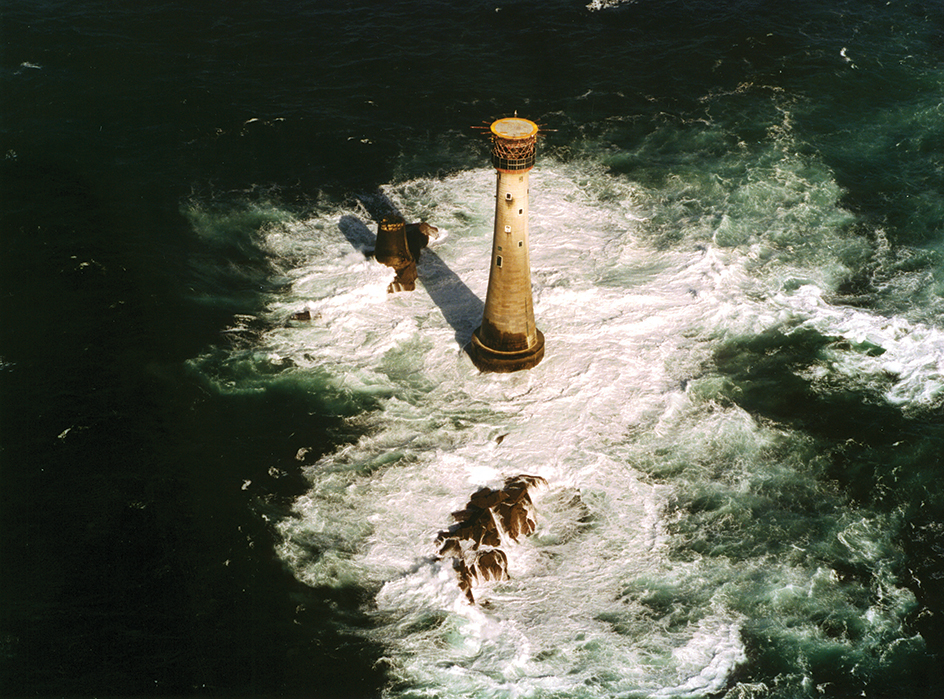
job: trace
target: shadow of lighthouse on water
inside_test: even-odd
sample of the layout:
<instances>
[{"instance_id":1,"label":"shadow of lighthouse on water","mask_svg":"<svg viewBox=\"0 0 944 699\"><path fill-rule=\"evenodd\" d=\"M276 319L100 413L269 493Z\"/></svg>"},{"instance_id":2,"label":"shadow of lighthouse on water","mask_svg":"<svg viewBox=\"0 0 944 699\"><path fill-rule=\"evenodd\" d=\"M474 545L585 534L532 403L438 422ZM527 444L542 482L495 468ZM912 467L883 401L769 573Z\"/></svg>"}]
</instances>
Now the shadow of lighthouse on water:
<instances>
[{"instance_id":1,"label":"shadow of lighthouse on water","mask_svg":"<svg viewBox=\"0 0 944 699\"><path fill-rule=\"evenodd\" d=\"M420 281L432 300L442 312L444 318L455 331L455 340L467 355L472 334L481 321L485 304L446 263L443 259L427 247L420 256L417 265ZM353 248L364 254L365 258L373 258L377 237L369 225L356 216L346 215L339 220L338 227ZM397 207L384 192L379 189L357 197L376 227L385 217L395 216L405 219Z\"/></svg>"}]
</instances>

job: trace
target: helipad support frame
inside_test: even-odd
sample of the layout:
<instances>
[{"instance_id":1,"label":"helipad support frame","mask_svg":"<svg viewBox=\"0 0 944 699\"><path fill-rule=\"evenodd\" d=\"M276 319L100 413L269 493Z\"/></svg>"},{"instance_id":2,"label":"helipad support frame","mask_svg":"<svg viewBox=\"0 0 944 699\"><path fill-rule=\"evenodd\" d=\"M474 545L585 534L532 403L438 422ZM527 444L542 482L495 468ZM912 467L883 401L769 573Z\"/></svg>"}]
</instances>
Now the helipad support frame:
<instances>
[{"instance_id":1,"label":"helipad support frame","mask_svg":"<svg viewBox=\"0 0 944 699\"><path fill-rule=\"evenodd\" d=\"M529 173L534 164L538 126L530 120L514 117L496 120L491 126L492 142L492 162L497 172L496 207L490 273L482 325L473 333L470 351L473 362L481 371L510 372L532 368L542 360L544 355L544 336L534 323L528 239Z\"/></svg>"}]
</instances>

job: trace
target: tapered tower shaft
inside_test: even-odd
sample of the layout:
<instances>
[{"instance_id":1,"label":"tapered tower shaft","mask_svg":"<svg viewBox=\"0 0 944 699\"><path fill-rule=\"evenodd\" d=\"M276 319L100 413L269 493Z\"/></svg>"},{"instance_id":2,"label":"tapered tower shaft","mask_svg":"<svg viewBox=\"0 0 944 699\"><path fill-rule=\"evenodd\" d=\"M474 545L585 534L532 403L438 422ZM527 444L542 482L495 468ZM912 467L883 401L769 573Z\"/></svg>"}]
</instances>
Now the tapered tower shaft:
<instances>
[{"instance_id":1,"label":"tapered tower shaft","mask_svg":"<svg viewBox=\"0 0 944 699\"><path fill-rule=\"evenodd\" d=\"M471 348L472 360L481 371L510 372L533 368L544 357L544 336L535 324L532 298L528 235L529 189L529 173L534 164L538 126L531 121L515 117L498 120L491 125L492 141L492 160L497 172L495 221L488 288L482 324L473 334Z\"/></svg>"}]
</instances>

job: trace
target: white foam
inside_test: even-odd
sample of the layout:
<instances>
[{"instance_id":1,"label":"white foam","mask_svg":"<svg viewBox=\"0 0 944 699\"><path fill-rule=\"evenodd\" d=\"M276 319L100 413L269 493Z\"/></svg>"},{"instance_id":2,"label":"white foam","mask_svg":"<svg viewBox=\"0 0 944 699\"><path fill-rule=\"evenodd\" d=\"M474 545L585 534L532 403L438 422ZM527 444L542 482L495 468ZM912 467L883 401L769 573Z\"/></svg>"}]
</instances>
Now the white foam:
<instances>
[{"instance_id":1,"label":"white foam","mask_svg":"<svg viewBox=\"0 0 944 699\"><path fill-rule=\"evenodd\" d=\"M599 11L627 4L634 4L638 0L593 0L585 6L586 8L592 12Z\"/></svg>"},{"instance_id":2,"label":"white foam","mask_svg":"<svg viewBox=\"0 0 944 699\"><path fill-rule=\"evenodd\" d=\"M598 681L623 686L675 683L682 687L711 684L702 674L726 676L741 657L735 652L706 659L706 668L697 669L695 646L704 642L708 626L695 627L665 640L663 660L641 659L637 639L624 637L596 619L619 596L622 580L658 561L664 488L644 483L620 454L627 430L667 411L682 369L664 361L689 342L672 336L672 330L694 316L691 285L715 294L728 277L713 256L696 251L638 263L625 248L635 222L620 203L607 210L565 175L537 171L544 190L534 195L532 236L536 311L548 339L547 359L531 372L504 376L480 375L460 350L454 330L427 293L387 296L388 269L346 254L343 243L330 242L299 271L292 296L272 311L281 317L303 298L317 319L307 328L285 328L270 334L274 349L303 366L329 365L358 391L373 386L389 396L364 439L311 465L312 491L295 506L301 517L282 523L285 540L280 552L306 582L316 585L344 584L353 580L378 586L378 608L399 633L382 630L398 668L421 684L440 675L443 663L454 668L450 692L471 687L484 692L548 685L560 687L604 673L616 654L624 678ZM536 496L540 523L534 538L509 550L511 583L485 585L476 595L491 603L486 610L466 605L449 565L431 559L434 537L476 487L521 472L545 476L553 487ZM448 203L427 218L453 232L438 253L481 300L486 280L481 258L489 242L491 174L466 173L438 185ZM621 260L630 260L635 288L599 287L594 281ZM436 631L410 632L435 610L447 616ZM298 251L292 234L281 231L270 236L268 246ZM559 658L540 660L554 649L571 648L574 656L567 671ZM636 667L678 666L655 682ZM305 226L326 231L330 219ZM394 187L388 195L404 208ZM326 551L311 561L311 549ZM331 219L356 214L332 212Z\"/></svg>"},{"instance_id":3,"label":"white foam","mask_svg":"<svg viewBox=\"0 0 944 699\"><path fill-rule=\"evenodd\" d=\"M771 301L790 310L796 320L801 320L797 327L810 327L827 336L845 339L849 344L835 343L826 350L828 361L813 368L810 377L823 383L838 382L846 388L858 387L881 396L890 403L908 409L928 409L944 405L944 330L900 318L879 316L859 309L831 305L824 300L822 290L813 285L805 285L793 293L776 295Z\"/></svg>"},{"instance_id":4,"label":"white foam","mask_svg":"<svg viewBox=\"0 0 944 699\"><path fill-rule=\"evenodd\" d=\"M386 194L408 217L421 207L422 218L450 233L422 258L417 292L386 294L392 271L366 258L350 240L369 224L362 209L327 204L306 220L266 228L265 249L284 260L291 291L272 300L266 350L305 369L327 370L338 388L376 396L379 408L359 418L365 436L306 467L312 489L295 504L297 517L282 521L279 553L302 581L314 585L359 585L376 590L376 638L387 646L392 671L409 686L434 688L436 696L511 696L544 690L572 696L647 692L660 696L697 696L722 690L745 654L740 634L743 616L712 592L681 626L654 623L624 590L645 576L720 582L728 568L707 577L701 562L668 559L665 509L673 489L645 478L633 467L685 442L692 454L732 453L748 442L759 452L773 433L733 406L723 410L683 387L710 366L713 350L726 338L790 324L883 346L882 356L836 350L828 380L854 383L894 371L899 378L885 393L891 401L928 405L940 400L943 343L936 330L828 305L822 298L832 272L786 259L766 264L755 243L724 247L705 242L702 227L669 251L648 248L644 232L654 194L584 166L551 164L532 172L531 239L536 320L547 338L545 360L531 371L508 375L479 374L459 345L479 322L487 279L494 179L486 169L442 179L407 182L386 188ZM467 605L448 562L434 560L434 538L473 490L519 472L544 476L550 487L537 493L538 532L508 549L511 580L475 589L485 607ZM311 322L285 324L283 320L302 307L311 310ZM808 282L794 288L779 281L800 271Z\"/></svg>"}]
</instances>

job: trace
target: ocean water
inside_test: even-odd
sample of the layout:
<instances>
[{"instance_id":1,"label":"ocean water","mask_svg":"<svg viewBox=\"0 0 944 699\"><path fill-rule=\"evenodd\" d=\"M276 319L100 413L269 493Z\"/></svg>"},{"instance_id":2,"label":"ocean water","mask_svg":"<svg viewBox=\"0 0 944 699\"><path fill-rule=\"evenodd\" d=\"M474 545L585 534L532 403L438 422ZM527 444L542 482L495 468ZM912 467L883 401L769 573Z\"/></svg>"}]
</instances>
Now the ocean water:
<instances>
[{"instance_id":1,"label":"ocean water","mask_svg":"<svg viewBox=\"0 0 944 699\"><path fill-rule=\"evenodd\" d=\"M938 697L944 692L944 122L944 8L935 3L597 0L489 2L158 2L9 0L0 29L0 695L14 697L146 696L787 698ZM484 307L496 183L481 125L516 112L543 127L530 183L530 246L536 323L546 337L546 358L530 372L479 374L464 351ZM510 581L478 583L470 606L434 541L474 491L524 472L548 481L533 493L538 529L507 547ZM378 217L392 210L439 227L440 236L421 256L416 292L387 295L393 272L370 258Z\"/></svg>"}]
</instances>

